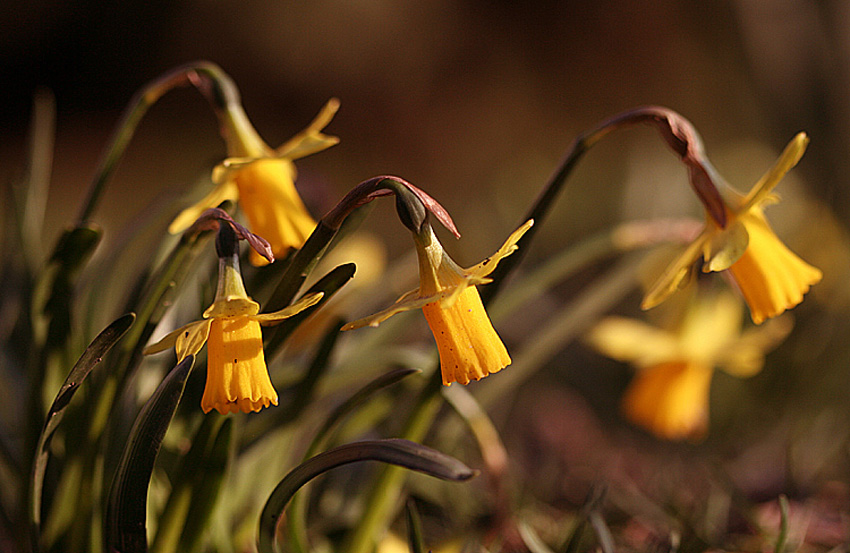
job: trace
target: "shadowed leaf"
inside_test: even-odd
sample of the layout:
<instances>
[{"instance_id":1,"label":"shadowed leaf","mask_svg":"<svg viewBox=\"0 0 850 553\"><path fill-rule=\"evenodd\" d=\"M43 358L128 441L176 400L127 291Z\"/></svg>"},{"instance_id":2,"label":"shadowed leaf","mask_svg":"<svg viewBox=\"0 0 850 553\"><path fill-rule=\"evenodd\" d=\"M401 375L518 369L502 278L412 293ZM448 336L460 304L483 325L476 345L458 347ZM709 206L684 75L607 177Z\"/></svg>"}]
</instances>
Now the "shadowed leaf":
<instances>
[{"instance_id":1,"label":"shadowed leaf","mask_svg":"<svg viewBox=\"0 0 850 553\"><path fill-rule=\"evenodd\" d=\"M352 262L336 267L311 287L304 295L316 292L323 292L324 296L319 302L296 315L285 320L271 331L266 333L266 337L264 341L264 349L270 358L293 331L308 317L323 305L344 285L354 276L356 267Z\"/></svg>"},{"instance_id":2,"label":"shadowed leaf","mask_svg":"<svg viewBox=\"0 0 850 553\"><path fill-rule=\"evenodd\" d=\"M350 463L373 460L403 467L445 480L466 481L477 474L457 459L417 443L400 439L383 440L358 442L337 447L313 457L292 470L278 485L270 496L261 514L258 533L258 548L261 553L274 553L273 544L278 521L284 509L296 491L315 477L334 468Z\"/></svg>"},{"instance_id":3,"label":"shadowed leaf","mask_svg":"<svg viewBox=\"0 0 850 553\"><path fill-rule=\"evenodd\" d=\"M194 356L190 355L172 369L142 409L135 421L116 472L108 500L105 532L106 550L126 553L147 552L146 520L147 492L156 457L165 434L184 391L186 381L194 364Z\"/></svg>"},{"instance_id":4,"label":"shadowed leaf","mask_svg":"<svg viewBox=\"0 0 850 553\"><path fill-rule=\"evenodd\" d=\"M44 476L49 456L49 445L56 429L64 416L65 410L76 392L95 366L101 361L103 357L127 331L135 320L135 314L129 313L117 319L99 334L91 343L71 370L48 411L38 443L30 483L30 519L33 526L34 537L38 535L41 518L41 499Z\"/></svg>"},{"instance_id":5,"label":"shadowed leaf","mask_svg":"<svg viewBox=\"0 0 850 553\"><path fill-rule=\"evenodd\" d=\"M425 553L425 549L423 541L423 536L419 514L412 500L406 503L406 514L408 529L408 542L411 553Z\"/></svg>"},{"instance_id":6,"label":"shadowed leaf","mask_svg":"<svg viewBox=\"0 0 850 553\"><path fill-rule=\"evenodd\" d=\"M336 408L327 418L321 428L316 432L315 436L305 454L305 459L314 455L326 442L332 431L339 423L347 415L377 392L415 373L421 373L420 369L408 368L402 368L390 372L378 377L359 390ZM305 492L294 497L289 513L287 529L289 546L296 552L305 552L309 550L307 539L305 512L306 497Z\"/></svg>"},{"instance_id":7,"label":"shadowed leaf","mask_svg":"<svg viewBox=\"0 0 850 553\"><path fill-rule=\"evenodd\" d=\"M191 447L181 460L180 464L171 479L173 486L165 507L160 516L156 535L151 545L151 551L158 553L190 553L199 549L222 486L230 459L231 446L234 435L233 418L211 414L204 417L201 425L193 438Z\"/></svg>"}]
</instances>

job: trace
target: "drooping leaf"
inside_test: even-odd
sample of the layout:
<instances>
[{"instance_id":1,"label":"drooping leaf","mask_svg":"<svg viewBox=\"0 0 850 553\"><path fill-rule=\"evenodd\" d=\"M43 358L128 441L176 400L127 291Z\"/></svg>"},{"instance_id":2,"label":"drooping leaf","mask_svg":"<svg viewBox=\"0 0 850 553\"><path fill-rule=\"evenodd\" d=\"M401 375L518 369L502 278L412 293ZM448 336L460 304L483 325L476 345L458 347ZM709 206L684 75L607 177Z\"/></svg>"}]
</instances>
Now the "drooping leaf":
<instances>
[{"instance_id":1,"label":"drooping leaf","mask_svg":"<svg viewBox=\"0 0 850 553\"><path fill-rule=\"evenodd\" d=\"M337 407L326 419L322 426L316 433L305 454L305 460L316 454L325 444L333 429L350 413L356 408L379 391L413 374L422 372L418 369L410 368L401 368L382 375L370 382ZM306 523L306 500L305 491L294 496L289 512L287 530L287 536L290 547L295 553L303 553L308 551Z\"/></svg>"},{"instance_id":2,"label":"drooping leaf","mask_svg":"<svg viewBox=\"0 0 850 553\"><path fill-rule=\"evenodd\" d=\"M423 534L419 514L412 500L409 500L406 504L406 514L408 529L408 542L411 553L425 553L425 549L423 539Z\"/></svg>"},{"instance_id":3,"label":"drooping leaf","mask_svg":"<svg viewBox=\"0 0 850 553\"><path fill-rule=\"evenodd\" d=\"M288 337L304 320L321 307L325 303L343 286L354 276L356 266L352 263L346 263L335 268L312 286L304 295L320 291L324 293L321 301L298 314L284 321L267 332L264 341L264 348L268 355L272 356ZM271 307L267 307L264 311L272 311Z\"/></svg>"},{"instance_id":4,"label":"drooping leaf","mask_svg":"<svg viewBox=\"0 0 850 553\"><path fill-rule=\"evenodd\" d=\"M350 463L373 460L403 467L442 479L456 481L465 481L475 476L476 472L454 458L417 443L400 439L381 440L357 442L337 447L313 457L292 470L277 486L270 496L260 516L258 535L258 548L260 553L274 553L273 546L277 524L286 506L296 491L312 479L321 474L334 468Z\"/></svg>"},{"instance_id":5,"label":"drooping leaf","mask_svg":"<svg viewBox=\"0 0 850 553\"><path fill-rule=\"evenodd\" d=\"M135 320L135 314L129 313L119 318L102 331L91 343L71 370L48 411L38 443L30 481L30 518L34 537L38 537L41 518L41 501L43 481L49 455L50 442L56 429L61 421L70 402L76 392L95 366L101 361L103 357L128 330Z\"/></svg>"},{"instance_id":6,"label":"drooping leaf","mask_svg":"<svg viewBox=\"0 0 850 553\"><path fill-rule=\"evenodd\" d=\"M205 416L201 425L193 438L191 447L182 458L171 479L172 489L165 507L162 512L156 534L151 545L151 551L157 553L191 553L199 549L224 480L230 458L231 446L234 434L233 419L213 413Z\"/></svg>"},{"instance_id":7,"label":"drooping leaf","mask_svg":"<svg viewBox=\"0 0 850 553\"><path fill-rule=\"evenodd\" d=\"M184 391L186 381L194 364L194 356L190 355L170 371L140 412L132 428L113 481L107 505L105 528L106 551L120 551L124 553L147 552L146 521L147 494L155 460L170 422Z\"/></svg>"}]
</instances>

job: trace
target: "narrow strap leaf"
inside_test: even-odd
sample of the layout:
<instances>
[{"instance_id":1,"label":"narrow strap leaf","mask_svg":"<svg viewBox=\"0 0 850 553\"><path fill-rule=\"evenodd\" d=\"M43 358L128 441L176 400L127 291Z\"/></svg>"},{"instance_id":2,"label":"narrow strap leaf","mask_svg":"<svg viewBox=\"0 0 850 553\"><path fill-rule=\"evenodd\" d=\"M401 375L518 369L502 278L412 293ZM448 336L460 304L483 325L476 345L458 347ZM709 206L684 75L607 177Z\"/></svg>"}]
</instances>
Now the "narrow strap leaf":
<instances>
[{"instance_id":1,"label":"narrow strap leaf","mask_svg":"<svg viewBox=\"0 0 850 553\"><path fill-rule=\"evenodd\" d=\"M387 440L365 441L348 444L329 450L310 459L292 470L278 485L270 496L261 514L258 533L258 548L260 553L274 553L273 544L278 520L287 504L297 490L317 476L332 469L343 465L362 461L373 460L403 467L442 479L456 481L465 481L475 476L476 472L465 465L459 460L417 443L400 439L385 439Z\"/></svg>"},{"instance_id":2,"label":"narrow strap leaf","mask_svg":"<svg viewBox=\"0 0 850 553\"><path fill-rule=\"evenodd\" d=\"M335 409L327 418L320 429L316 433L305 454L305 460L316 454L327 441L331 433L343 418L379 391L400 381L410 375L422 372L414 368L402 368L384 374L376 378L360 389ZM303 553L309 551L307 537L305 515L306 497L305 493L296 494L292 501L288 518L288 541L291 549L297 553Z\"/></svg>"},{"instance_id":3,"label":"narrow strap leaf","mask_svg":"<svg viewBox=\"0 0 850 553\"><path fill-rule=\"evenodd\" d=\"M91 343L71 370L49 409L39 439L30 481L30 519L34 540L40 532L42 487L49 454L49 445L55 431L63 417L70 402L76 392L95 366L101 361L103 357L128 330L135 320L135 314L129 313L117 319L101 332Z\"/></svg>"},{"instance_id":4,"label":"narrow strap leaf","mask_svg":"<svg viewBox=\"0 0 850 553\"><path fill-rule=\"evenodd\" d=\"M190 355L175 367L165 378L140 412L132 428L113 482L107 506L105 533L105 550L126 553L147 552L146 521L147 494L155 460L165 434L184 391L186 381L194 364L194 356Z\"/></svg>"},{"instance_id":5,"label":"narrow strap leaf","mask_svg":"<svg viewBox=\"0 0 850 553\"><path fill-rule=\"evenodd\" d=\"M420 517L413 501L409 500L406 504L406 514L408 529L408 542L411 553L425 553L423 534Z\"/></svg>"},{"instance_id":6,"label":"narrow strap leaf","mask_svg":"<svg viewBox=\"0 0 850 553\"><path fill-rule=\"evenodd\" d=\"M344 285L354 276L356 267L352 262L336 267L305 292L305 296L319 291L325 294L318 303L283 321L272 331L266 333L264 341L266 351L268 356L272 356L290 334L308 317L325 303Z\"/></svg>"}]
</instances>

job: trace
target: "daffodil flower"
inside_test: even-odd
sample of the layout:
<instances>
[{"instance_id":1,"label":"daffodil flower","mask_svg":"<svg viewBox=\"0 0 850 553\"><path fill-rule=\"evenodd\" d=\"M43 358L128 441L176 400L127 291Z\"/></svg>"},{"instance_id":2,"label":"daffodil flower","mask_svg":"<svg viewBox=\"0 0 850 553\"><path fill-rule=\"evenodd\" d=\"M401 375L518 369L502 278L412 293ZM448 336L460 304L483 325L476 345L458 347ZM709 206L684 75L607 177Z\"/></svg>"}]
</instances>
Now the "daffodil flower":
<instances>
[{"instance_id":1,"label":"daffodil flower","mask_svg":"<svg viewBox=\"0 0 850 553\"><path fill-rule=\"evenodd\" d=\"M666 270L649 290L642 304L644 310L656 306L685 284L694 264L701 255L704 259L703 272L728 270L750 308L752 320L757 324L799 304L810 287L821 280L822 274L820 270L808 264L787 248L770 227L763 214L763 205L777 201L771 192L786 173L795 166L804 153L809 140L805 133L799 133L788 145L774 166L762 177L745 197L736 197L733 205L726 204L727 223L724 228L709 216L702 232Z\"/></svg>"},{"instance_id":2,"label":"daffodil flower","mask_svg":"<svg viewBox=\"0 0 850 553\"><path fill-rule=\"evenodd\" d=\"M327 103L308 127L274 151L259 137L240 106L230 106L224 114L224 122L229 158L214 168L212 179L216 186L204 199L181 212L168 228L170 233L179 233L189 227L204 210L215 207L225 200L238 201L247 218L251 231L269 241L275 256L282 257L290 248L300 248L312 232L316 225L295 188L296 170L294 160L319 152L338 143L338 137L324 135L321 131L331 121L340 104L334 99ZM250 258L253 265L262 265L267 262L252 250Z\"/></svg>"},{"instance_id":3,"label":"daffodil flower","mask_svg":"<svg viewBox=\"0 0 850 553\"><path fill-rule=\"evenodd\" d=\"M376 326L397 313L421 308L437 343L440 360L443 384L448 385L455 381L465 385L504 368L511 363L510 356L487 315L476 286L492 281L487 276L495 269L500 260L516 250L518 241L534 222L530 220L512 234L496 253L475 266L465 269L460 267L446 253L429 224L424 224L420 233L414 235L419 264L420 287L405 294L390 307L376 314L347 324L342 330L349 330L367 326Z\"/></svg>"},{"instance_id":4,"label":"daffodil flower","mask_svg":"<svg viewBox=\"0 0 850 553\"><path fill-rule=\"evenodd\" d=\"M234 251L235 247L220 248L218 285L215 300L211 306L204 311L202 320L190 323L172 332L143 350L144 355L157 353L174 347L179 362L189 355L196 355L206 343L208 347L207 378L201 404L204 414L214 409L223 414L239 411L247 413L278 404L278 396L271 382L264 358L261 326L273 325L297 314L321 300L323 292L306 295L294 304L273 313L259 314L259 304L250 298L244 288L239 265L238 252L222 255L222 250ZM218 248L223 234L233 235L223 240L235 243L236 239L230 226L225 224L219 232Z\"/></svg>"},{"instance_id":5,"label":"daffodil flower","mask_svg":"<svg viewBox=\"0 0 850 553\"><path fill-rule=\"evenodd\" d=\"M586 340L598 351L614 359L635 365L638 371L622 398L622 408L627 418L662 438L673 440L687 439L699 440L707 433L710 384L716 367L738 377L744 378L757 374L763 367L765 353L779 343L791 330L790 319L777 318L764 326L741 332L742 314L741 302L729 292L702 296L691 306L679 327L674 332L654 327L640 321L619 317L607 317L591 330Z\"/></svg>"}]
</instances>

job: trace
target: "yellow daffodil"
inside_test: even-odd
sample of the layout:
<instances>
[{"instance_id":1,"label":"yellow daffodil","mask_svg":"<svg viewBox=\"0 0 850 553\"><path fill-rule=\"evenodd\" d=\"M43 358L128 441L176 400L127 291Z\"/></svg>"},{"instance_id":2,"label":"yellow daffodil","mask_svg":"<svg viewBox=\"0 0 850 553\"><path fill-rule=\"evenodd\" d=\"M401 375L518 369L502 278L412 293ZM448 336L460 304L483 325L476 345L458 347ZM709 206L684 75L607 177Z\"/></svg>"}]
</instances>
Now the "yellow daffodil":
<instances>
[{"instance_id":1,"label":"yellow daffodil","mask_svg":"<svg viewBox=\"0 0 850 553\"><path fill-rule=\"evenodd\" d=\"M422 308L438 347L443 382L446 386L456 381L464 385L499 371L512 362L502 341L494 329L481 300L476 286L491 281L487 277L496 267L499 261L516 250L519 239L532 225L534 221L528 221L511 235L501 248L492 256L471 268L462 269L447 255L430 225L424 224L422 233L414 235L419 264L420 287L405 294L390 307L376 314L348 324L342 330L347 330L368 326L376 326L393 315L405 311Z\"/></svg>"},{"instance_id":2,"label":"yellow daffodil","mask_svg":"<svg viewBox=\"0 0 850 553\"><path fill-rule=\"evenodd\" d=\"M697 440L705 436L708 426L709 392L714 370L718 368L737 377L750 377L762 370L765 352L780 342L790 332L791 320L779 318L762 327L741 331L742 317L741 303L730 292L702 296L691 306L678 329L672 332L635 320L618 317L609 317L600 322L588 335L588 341L595 349L612 358L635 365L638 371L623 397L622 408L627 418L662 438L674 440L685 439Z\"/></svg>"},{"instance_id":3,"label":"yellow daffodil","mask_svg":"<svg viewBox=\"0 0 850 553\"><path fill-rule=\"evenodd\" d=\"M335 99L328 102L307 128L274 151L257 134L241 107L232 105L224 114L224 126L229 158L214 169L212 178L216 186L204 199L181 212L168 228L171 233L179 233L189 227L205 209L215 207L225 200L239 201L252 232L265 238L270 243L275 256L281 257L291 248L300 248L316 226L294 186L296 175L294 160L316 153L338 143L338 137L324 135L321 131L331 120L340 105ZM250 259L253 265L262 265L267 262L252 250Z\"/></svg>"},{"instance_id":4,"label":"yellow daffodil","mask_svg":"<svg viewBox=\"0 0 850 553\"><path fill-rule=\"evenodd\" d=\"M259 304L247 296L240 272L238 254L220 256L219 265L219 277L215 301L203 314L203 320L192 322L168 334L156 343L144 348L145 355L161 352L174 346L179 363L188 355L197 355L206 342L208 348L207 379L201 403L202 410L206 413L214 409L223 414L239 411L247 413L278 403L278 397L269 376L264 357L261 325L272 325L293 316L321 300L323 293L306 295L294 304L277 312L259 315Z\"/></svg>"},{"instance_id":5,"label":"yellow daffodil","mask_svg":"<svg viewBox=\"0 0 850 553\"><path fill-rule=\"evenodd\" d=\"M810 287L822 279L821 271L805 262L787 248L770 227L763 214L763 206L777 199L771 192L785 174L796 165L806 149L808 137L801 132L788 145L774 166L759 180L746 197L736 197L734 206L726 205L727 223L724 229L710 215L702 232L668 268L648 291L642 304L644 310L656 306L685 284L695 262L701 255L705 262L703 268L704 272L728 270L750 308L752 320L757 324L799 304Z\"/></svg>"}]
</instances>

